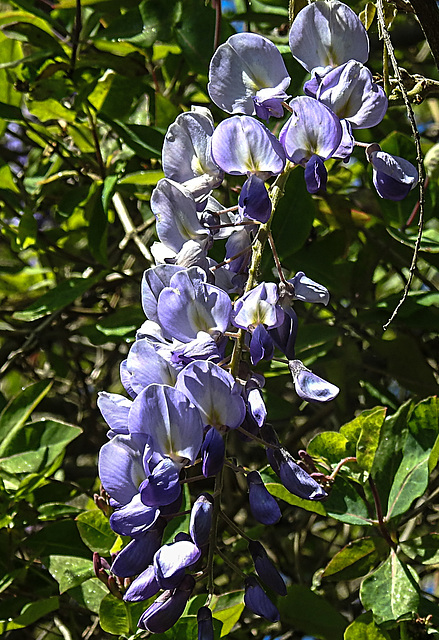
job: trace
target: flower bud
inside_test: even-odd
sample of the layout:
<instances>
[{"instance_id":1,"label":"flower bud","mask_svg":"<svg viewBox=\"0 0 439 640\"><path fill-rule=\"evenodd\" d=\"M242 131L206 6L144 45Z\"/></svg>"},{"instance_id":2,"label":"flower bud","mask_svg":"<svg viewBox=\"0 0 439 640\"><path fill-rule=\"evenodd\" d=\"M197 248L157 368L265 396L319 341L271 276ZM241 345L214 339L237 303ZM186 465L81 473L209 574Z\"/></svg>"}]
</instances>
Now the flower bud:
<instances>
[{"instance_id":1,"label":"flower bud","mask_svg":"<svg viewBox=\"0 0 439 640\"><path fill-rule=\"evenodd\" d=\"M212 616L211 610L205 606L199 609L197 614L198 630L198 640L214 640L214 632Z\"/></svg>"},{"instance_id":2,"label":"flower bud","mask_svg":"<svg viewBox=\"0 0 439 640\"><path fill-rule=\"evenodd\" d=\"M190 575L186 575L176 589L163 592L156 600L141 616L138 623L139 628L155 633L163 633L170 629L177 621L182 614L195 586L195 579Z\"/></svg>"},{"instance_id":3,"label":"flower bud","mask_svg":"<svg viewBox=\"0 0 439 640\"><path fill-rule=\"evenodd\" d=\"M247 480L249 491L249 498L250 508L255 519L264 524L268 525L277 523L281 517L281 512L278 504L275 498L268 492L258 471L251 471L247 476Z\"/></svg>"},{"instance_id":4,"label":"flower bud","mask_svg":"<svg viewBox=\"0 0 439 640\"><path fill-rule=\"evenodd\" d=\"M263 582L270 588L281 596L285 596L287 593L285 582L280 574L269 558L264 548L260 542L256 541L251 541L249 544L249 549L252 556L256 572Z\"/></svg>"},{"instance_id":5,"label":"flower bud","mask_svg":"<svg viewBox=\"0 0 439 640\"><path fill-rule=\"evenodd\" d=\"M208 543L212 522L213 500L209 493L203 493L195 501L191 511L189 530L193 542L200 548Z\"/></svg>"},{"instance_id":6,"label":"flower bud","mask_svg":"<svg viewBox=\"0 0 439 640\"><path fill-rule=\"evenodd\" d=\"M245 592L244 601L246 606L257 615L261 616L273 622L277 622L280 618L279 612L275 605L273 604L255 578L251 576L245 580Z\"/></svg>"}]
</instances>

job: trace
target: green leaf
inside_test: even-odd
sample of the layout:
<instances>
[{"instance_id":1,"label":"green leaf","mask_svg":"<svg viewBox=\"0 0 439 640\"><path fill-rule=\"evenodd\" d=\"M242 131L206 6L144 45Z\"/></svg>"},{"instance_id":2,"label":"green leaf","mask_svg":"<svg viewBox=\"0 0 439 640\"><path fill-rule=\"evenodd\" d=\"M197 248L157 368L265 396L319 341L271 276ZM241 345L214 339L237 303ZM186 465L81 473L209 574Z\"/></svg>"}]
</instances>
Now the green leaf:
<instances>
[{"instance_id":1,"label":"green leaf","mask_svg":"<svg viewBox=\"0 0 439 640\"><path fill-rule=\"evenodd\" d=\"M330 491L329 497L323 502L328 515L336 519L349 524L366 525L372 525L366 504L354 487L354 483L348 481L339 474L336 479Z\"/></svg>"},{"instance_id":2,"label":"green leaf","mask_svg":"<svg viewBox=\"0 0 439 640\"><path fill-rule=\"evenodd\" d=\"M264 478L264 474L262 474L264 481L264 483L268 491L275 497L283 500L290 505L300 507L308 511L324 516L326 515L326 510L323 504L319 502L303 499L296 496L289 492L282 484L271 481L266 482Z\"/></svg>"},{"instance_id":3,"label":"green leaf","mask_svg":"<svg viewBox=\"0 0 439 640\"><path fill-rule=\"evenodd\" d=\"M435 229L428 229L423 231L421 240L419 250L431 253L439 253L439 232ZM417 233L403 232L387 226L387 231L391 237L414 250L417 242Z\"/></svg>"},{"instance_id":4,"label":"green leaf","mask_svg":"<svg viewBox=\"0 0 439 640\"><path fill-rule=\"evenodd\" d=\"M79 603L94 613L99 614L100 605L104 597L108 594L108 590L104 584L97 578L92 578L85 581L76 587L69 590L69 594Z\"/></svg>"},{"instance_id":5,"label":"green leaf","mask_svg":"<svg viewBox=\"0 0 439 640\"><path fill-rule=\"evenodd\" d=\"M24 606L19 616L9 620L0 620L0 631L3 633L17 629L22 629L32 624L43 617L59 608L59 597L53 596L48 598L40 599L34 602L29 603Z\"/></svg>"},{"instance_id":6,"label":"green leaf","mask_svg":"<svg viewBox=\"0 0 439 640\"><path fill-rule=\"evenodd\" d=\"M37 300L25 310L16 312L12 315L15 319L29 322L39 319L45 316L61 310L73 302L91 288L102 279L104 273L102 272L88 278L83 278L73 277L60 283Z\"/></svg>"},{"instance_id":7,"label":"green leaf","mask_svg":"<svg viewBox=\"0 0 439 640\"><path fill-rule=\"evenodd\" d=\"M163 534L162 545L171 543L176 535L181 532L188 533L190 521L190 512L183 515L178 515L170 520L166 526ZM191 507L190 491L187 483L186 485L185 483L183 493L183 502L180 511L190 511Z\"/></svg>"},{"instance_id":8,"label":"green leaf","mask_svg":"<svg viewBox=\"0 0 439 640\"><path fill-rule=\"evenodd\" d=\"M33 411L49 391L53 383L52 381L41 381L27 387L6 406L0 415L0 456L3 456L9 444L19 432Z\"/></svg>"},{"instance_id":9,"label":"green leaf","mask_svg":"<svg viewBox=\"0 0 439 640\"><path fill-rule=\"evenodd\" d=\"M400 407L396 413L391 416L386 418L381 428L380 441L376 451L375 456L370 473L376 485L382 505L387 505L388 501L388 497L393 483L396 472L401 463L403 449L408 430L407 426L409 415L412 409L412 403L410 400Z\"/></svg>"},{"instance_id":10,"label":"green leaf","mask_svg":"<svg viewBox=\"0 0 439 640\"><path fill-rule=\"evenodd\" d=\"M383 559L383 555L388 550L388 546L382 538L374 537L376 538L367 537L355 540L351 542L338 552L334 556L327 565L322 575L323 578L330 578L337 581L346 580L350 580L364 576L376 565L378 561Z\"/></svg>"},{"instance_id":11,"label":"green leaf","mask_svg":"<svg viewBox=\"0 0 439 640\"><path fill-rule=\"evenodd\" d=\"M430 533L427 535L407 540L401 544L401 550L410 558L425 565L439 564L439 533Z\"/></svg>"},{"instance_id":12,"label":"green leaf","mask_svg":"<svg viewBox=\"0 0 439 640\"><path fill-rule=\"evenodd\" d=\"M346 640L390 640L390 636L375 623L371 612L367 612L360 615L346 630L343 639Z\"/></svg>"},{"instance_id":13,"label":"green leaf","mask_svg":"<svg viewBox=\"0 0 439 640\"><path fill-rule=\"evenodd\" d=\"M342 433L326 431L316 435L310 442L307 448L307 452L313 457L320 457L326 459L332 464L336 464L344 458L355 455L355 447Z\"/></svg>"},{"instance_id":14,"label":"green leaf","mask_svg":"<svg viewBox=\"0 0 439 640\"><path fill-rule=\"evenodd\" d=\"M310 635L314 635L323 640L340 640L346 627L347 622L343 616L326 600L309 589L300 585L291 585L288 589L288 593L286 597L278 600L277 605L281 615L281 619L284 625L297 631L303 631Z\"/></svg>"},{"instance_id":15,"label":"green leaf","mask_svg":"<svg viewBox=\"0 0 439 640\"><path fill-rule=\"evenodd\" d=\"M131 124L126 124L118 120L112 120L108 118L103 114L100 114L100 119L104 120L122 140L126 144L138 154L142 159L161 158L161 151L164 139L164 134L151 126Z\"/></svg>"},{"instance_id":16,"label":"green leaf","mask_svg":"<svg viewBox=\"0 0 439 640\"><path fill-rule=\"evenodd\" d=\"M59 590L61 594L70 589L79 585L94 576L93 561L74 556L56 555L51 555L45 564L50 573L59 584Z\"/></svg>"},{"instance_id":17,"label":"green leaf","mask_svg":"<svg viewBox=\"0 0 439 640\"><path fill-rule=\"evenodd\" d=\"M0 468L10 473L32 473L39 472L51 466L59 456L59 463L61 463L63 454L67 445L80 435L82 431L79 427L53 420L42 419L41 421L24 425L13 437L8 438L7 445L2 444L2 456L0 460Z\"/></svg>"},{"instance_id":18,"label":"green leaf","mask_svg":"<svg viewBox=\"0 0 439 640\"><path fill-rule=\"evenodd\" d=\"M214 596L211 604L213 618L214 618L222 623L221 637L227 636L239 619L245 606L243 601L244 597L244 591L240 590L223 594L220 596Z\"/></svg>"},{"instance_id":19,"label":"green leaf","mask_svg":"<svg viewBox=\"0 0 439 640\"><path fill-rule=\"evenodd\" d=\"M422 495L427 488L429 475L429 464L433 449L437 450L437 442L439 426L437 398L431 398L423 401L415 407L408 422L408 430L402 451L402 459L395 474L388 501L387 518L395 517L405 512L416 498ZM436 452L433 457L433 462L436 457Z\"/></svg>"},{"instance_id":20,"label":"green leaf","mask_svg":"<svg viewBox=\"0 0 439 640\"><path fill-rule=\"evenodd\" d=\"M154 640L198 640L198 627L196 615L183 615L171 629L169 629L166 633L154 635Z\"/></svg>"},{"instance_id":21,"label":"green leaf","mask_svg":"<svg viewBox=\"0 0 439 640\"><path fill-rule=\"evenodd\" d=\"M119 180L119 185L131 184L136 185L144 185L149 186L156 185L158 181L164 177L164 173L161 171L142 171L134 173L128 174L123 177Z\"/></svg>"},{"instance_id":22,"label":"green leaf","mask_svg":"<svg viewBox=\"0 0 439 640\"><path fill-rule=\"evenodd\" d=\"M148 605L144 602L135 603L125 602L117 598L109 592L101 601L99 612L100 625L103 631L116 635L128 635L134 633L137 629L137 621Z\"/></svg>"},{"instance_id":23,"label":"green leaf","mask_svg":"<svg viewBox=\"0 0 439 640\"><path fill-rule=\"evenodd\" d=\"M87 238L89 251L92 255L101 265L108 265L107 245L108 227L108 208L106 212L104 206L104 202L108 204L107 198L111 195L108 189L114 186L114 182L115 176L111 176L111 180L107 184L107 191L103 193L104 185L100 184L92 191L84 207L84 215L88 221Z\"/></svg>"},{"instance_id":24,"label":"green leaf","mask_svg":"<svg viewBox=\"0 0 439 640\"><path fill-rule=\"evenodd\" d=\"M117 537L110 527L108 517L107 519L100 509L96 509L80 513L76 519L80 536L85 544L93 551L108 557Z\"/></svg>"},{"instance_id":25,"label":"green leaf","mask_svg":"<svg viewBox=\"0 0 439 640\"><path fill-rule=\"evenodd\" d=\"M376 623L395 622L401 619L411 619L416 611L419 603L419 592L416 572L401 561L392 548L389 558L376 570L363 581L360 590L360 598L365 609L372 611Z\"/></svg>"},{"instance_id":26,"label":"green leaf","mask_svg":"<svg viewBox=\"0 0 439 640\"><path fill-rule=\"evenodd\" d=\"M370 472L377 447L379 443L381 428L385 418L386 412L386 407L374 407L374 408L363 412L352 421L341 427L340 432L343 435L350 441L356 442L356 456L358 466L365 471Z\"/></svg>"},{"instance_id":27,"label":"green leaf","mask_svg":"<svg viewBox=\"0 0 439 640\"><path fill-rule=\"evenodd\" d=\"M90 550L85 546L80 537L75 523L71 518L48 523L43 528L28 536L26 543L26 547L39 557L56 556L73 556L76 558L90 559Z\"/></svg>"},{"instance_id":28,"label":"green leaf","mask_svg":"<svg viewBox=\"0 0 439 640\"><path fill-rule=\"evenodd\" d=\"M63 106L59 101L52 98L40 101L34 100L27 101L29 111L43 123L44 123L50 120L57 120L55 121L63 120L70 123L75 121L76 117L76 112L73 110Z\"/></svg>"},{"instance_id":29,"label":"green leaf","mask_svg":"<svg viewBox=\"0 0 439 640\"><path fill-rule=\"evenodd\" d=\"M10 121L16 121L23 122L24 118L20 108L16 106L2 102L0 102L0 118Z\"/></svg>"}]
</instances>

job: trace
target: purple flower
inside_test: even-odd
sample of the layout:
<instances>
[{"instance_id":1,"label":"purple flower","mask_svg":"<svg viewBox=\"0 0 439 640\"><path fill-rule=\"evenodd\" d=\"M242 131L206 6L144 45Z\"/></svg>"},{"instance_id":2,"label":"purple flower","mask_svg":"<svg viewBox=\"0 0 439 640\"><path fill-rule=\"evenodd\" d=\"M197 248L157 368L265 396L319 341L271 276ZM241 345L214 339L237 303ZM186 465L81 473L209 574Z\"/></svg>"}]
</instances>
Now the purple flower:
<instances>
[{"instance_id":1,"label":"purple flower","mask_svg":"<svg viewBox=\"0 0 439 640\"><path fill-rule=\"evenodd\" d=\"M276 622L281 618L278 610L268 597L258 582L255 577L249 576L245 582L245 592L244 601L246 606L254 613L271 621Z\"/></svg>"},{"instance_id":2,"label":"purple flower","mask_svg":"<svg viewBox=\"0 0 439 640\"><path fill-rule=\"evenodd\" d=\"M197 108L197 110L180 114L167 130L162 151L162 163L165 176L179 183L186 183L186 187L193 191L194 180L204 178L204 195L221 184L224 174L212 160L210 148L210 140L214 130L212 114L206 109Z\"/></svg>"},{"instance_id":3,"label":"purple flower","mask_svg":"<svg viewBox=\"0 0 439 640\"><path fill-rule=\"evenodd\" d=\"M212 58L210 65L208 91L211 98L215 104L228 113L234 114L239 113L250 115L255 115L267 120L270 114L280 118L283 114L281 102L288 97L285 91L291 82L281 55L276 46L269 40L261 35L249 33L234 34L223 44L219 46Z\"/></svg>"},{"instance_id":4,"label":"purple flower","mask_svg":"<svg viewBox=\"0 0 439 640\"><path fill-rule=\"evenodd\" d=\"M185 343L195 339L200 331L216 336L225 332L228 326L232 308L231 302L227 293L215 286L205 282L206 274L195 266L183 271L178 272L170 279L170 286L163 289L159 296L157 309L160 323L170 335Z\"/></svg>"},{"instance_id":5,"label":"purple flower","mask_svg":"<svg viewBox=\"0 0 439 640\"><path fill-rule=\"evenodd\" d=\"M186 575L176 589L166 591L156 599L156 600L141 616L138 623L139 627L152 633L164 633L175 624L182 614L195 586L195 579L190 575Z\"/></svg>"},{"instance_id":6,"label":"purple flower","mask_svg":"<svg viewBox=\"0 0 439 640\"><path fill-rule=\"evenodd\" d=\"M227 173L234 175L245 175L249 176L253 174L264 180L283 171L285 164L285 152L276 137L260 122L249 116L234 116L221 122L217 127L212 137L212 154L216 163Z\"/></svg>"},{"instance_id":7,"label":"purple flower","mask_svg":"<svg viewBox=\"0 0 439 640\"><path fill-rule=\"evenodd\" d=\"M316 68L329 66L336 67L350 60L356 60L363 63L367 61L369 54L369 42L367 32L357 15L345 3L334 1L329 3L320 0L311 4L301 10L292 24L289 36L289 43L293 55L308 72Z\"/></svg>"},{"instance_id":8,"label":"purple flower","mask_svg":"<svg viewBox=\"0 0 439 640\"><path fill-rule=\"evenodd\" d=\"M373 182L379 196L382 198L398 201L406 197L410 191L417 185L419 178L417 169L408 161L400 157L381 151L380 146L374 144L369 147L366 152L369 161L373 167Z\"/></svg>"},{"instance_id":9,"label":"purple flower","mask_svg":"<svg viewBox=\"0 0 439 640\"><path fill-rule=\"evenodd\" d=\"M195 201L191 192L183 186L171 180L165 178L159 181L152 194L150 203L152 211L157 219L156 230L160 241L167 247L177 253L182 249L184 243L189 240L194 240L205 247L209 240L209 233L199 220Z\"/></svg>"},{"instance_id":10,"label":"purple flower","mask_svg":"<svg viewBox=\"0 0 439 640\"><path fill-rule=\"evenodd\" d=\"M179 540L167 545L163 545L156 553L154 557L154 568L157 581L161 588L166 589L174 589L180 584L185 573L185 569L195 563L201 556L201 550L192 541L186 540Z\"/></svg>"},{"instance_id":11,"label":"purple flower","mask_svg":"<svg viewBox=\"0 0 439 640\"><path fill-rule=\"evenodd\" d=\"M305 367L301 361L297 360L290 360L288 364L293 377L296 393L303 399L309 402L327 402L335 398L339 392L339 388L321 378Z\"/></svg>"},{"instance_id":12,"label":"purple flower","mask_svg":"<svg viewBox=\"0 0 439 640\"><path fill-rule=\"evenodd\" d=\"M294 163L304 165L314 154L325 160L331 157L339 146L342 138L342 129L339 118L327 107L313 98L306 96L300 96L290 101L290 106L293 112L289 119L282 129L279 138L285 150L287 157Z\"/></svg>"},{"instance_id":13,"label":"purple flower","mask_svg":"<svg viewBox=\"0 0 439 640\"><path fill-rule=\"evenodd\" d=\"M250 508L255 519L263 524L268 525L277 523L281 517L281 512L278 504L275 498L268 492L258 471L254 470L247 474L247 481L249 492L249 500Z\"/></svg>"},{"instance_id":14,"label":"purple flower","mask_svg":"<svg viewBox=\"0 0 439 640\"><path fill-rule=\"evenodd\" d=\"M294 277L287 281L292 284L294 288L294 293L292 297L293 300L299 300L312 303L320 303L326 305L328 304L330 295L327 288L307 277L303 271L298 271Z\"/></svg>"},{"instance_id":15,"label":"purple flower","mask_svg":"<svg viewBox=\"0 0 439 640\"><path fill-rule=\"evenodd\" d=\"M222 468L224 462L225 452L225 445L223 437L215 427L210 427L207 432L201 448L202 466L202 472L205 477L215 476Z\"/></svg>"},{"instance_id":16,"label":"purple flower","mask_svg":"<svg viewBox=\"0 0 439 640\"><path fill-rule=\"evenodd\" d=\"M208 543L212 523L213 499L211 495L207 493L202 493L193 504L191 511L189 530L190 536L197 547L201 548Z\"/></svg>"},{"instance_id":17,"label":"purple flower","mask_svg":"<svg viewBox=\"0 0 439 640\"><path fill-rule=\"evenodd\" d=\"M214 632L212 614L211 610L206 606L199 608L197 613L198 633L198 640L214 640Z\"/></svg>"},{"instance_id":18,"label":"purple flower","mask_svg":"<svg viewBox=\"0 0 439 640\"><path fill-rule=\"evenodd\" d=\"M273 449L271 454L276 464L272 467L278 474L282 483L289 492L301 498L311 500L319 500L324 499L327 495L320 485L305 471L297 464L286 450L282 449Z\"/></svg>"},{"instance_id":19,"label":"purple flower","mask_svg":"<svg viewBox=\"0 0 439 640\"><path fill-rule=\"evenodd\" d=\"M387 110L388 101L383 89L372 81L372 72L355 59L350 61L332 70L324 76L317 91L316 98L332 110L339 118L348 120L352 127L359 129L372 127L381 122Z\"/></svg>"},{"instance_id":20,"label":"purple flower","mask_svg":"<svg viewBox=\"0 0 439 640\"><path fill-rule=\"evenodd\" d=\"M126 601L130 601L134 602L141 601L148 599L155 595L160 589L160 587L156 579L154 567L153 565L149 565L129 586L123 598Z\"/></svg>"},{"instance_id":21,"label":"purple flower","mask_svg":"<svg viewBox=\"0 0 439 640\"><path fill-rule=\"evenodd\" d=\"M184 394L176 388L163 385L152 384L142 391L133 402L129 417L129 428L131 434L144 434L150 438L151 448L162 456L166 456L179 465L193 464L198 454L202 441L203 432L201 419L198 411Z\"/></svg>"},{"instance_id":22,"label":"purple flower","mask_svg":"<svg viewBox=\"0 0 439 640\"><path fill-rule=\"evenodd\" d=\"M240 426L245 416L245 404L240 394L240 390L232 375L211 361L194 361L181 371L177 379L176 388L185 394L189 399L199 410L204 426L210 426L222 429L226 426L233 429Z\"/></svg>"},{"instance_id":23,"label":"purple flower","mask_svg":"<svg viewBox=\"0 0 439 640\"><path fill-rule=\"evenodd\" d=\"M274 591L284 597L287 593L285 582L280 574L269 558L262 544L257 541L251 541L249 544L249 548L255 567L256 572L263 582Z\"/></svg>"}]
</instances>

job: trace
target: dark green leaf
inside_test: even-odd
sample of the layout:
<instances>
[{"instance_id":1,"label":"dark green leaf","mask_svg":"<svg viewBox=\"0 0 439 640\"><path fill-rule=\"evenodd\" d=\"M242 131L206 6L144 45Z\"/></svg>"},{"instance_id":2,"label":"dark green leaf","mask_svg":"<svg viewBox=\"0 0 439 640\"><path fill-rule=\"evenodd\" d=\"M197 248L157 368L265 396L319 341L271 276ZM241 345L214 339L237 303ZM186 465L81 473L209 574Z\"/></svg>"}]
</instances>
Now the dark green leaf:
<instances>
[{"instance_id":1,"label":"dark green leaf","mask_svg":"<svg viewBox=\"0 0 439 640\"><path fill-rule=\"evenodd\" d=\"M96 578L92 578L83 582L79 585L69 590L69 594L79 603L94 613L99 614L100 605L102 600L108 593L108 589L101 581Z\"/></svg>"},{"instance_id":2,"label":"dark green leaf","mask_svg":"<svg viewBox=\"0 0 439 640\"><path fill-rule=\"evenodd\" d=\"M110 551L116 540L116 535L112 530L109 524L109 521L99 509L83 512L76 519L78 529L81 537L84 542L93 552L97 552L104 556L110 556Z\"/></svg>"},{"instance_id":3,"label":"dark green leaf","mask_svg":"<svg viewBox=\"0 0 439 640\"><path fill-rule=\"evenodd\" d=\"M26 604L23 608L19 616L7 621L5 620L0 621L0 631L5 632L24 628L32 624L36 621L59 608L59 598L54 596L53 597L42 599Z\"/></svg>"},{"instance_id":4,"label":"dark green leaf","mask_svg":"<svg viewBox=\"0 0 439 640\"><path fill-rule=\"evenodd\" d=\"M32 473L40 471L51 466L58 457L63 454L67 445L81 434L82 430L78 427L52 420L43 420L39 422L23 425L13 438L8 438L7 446L2 445L2 456L0 460L0 468L10 473Z\"/></svg>"},{"instance_id":5,"label":"dark green leaf","mask_svg":"<svg viewBox=\"0 0 439 640\"><path fill-rule=\"evenodd\" d=\"M363 581L360 590L360 598L365 609L373 611L374 619L377 624L397 621L401 619L411 619L416 611L419 601L419 592L416 572L410 567L404 565L392 549L390 555L383 564Z\"/></svg>"},{"instance_id":6,"label":"dark green leaf","mask_svg":"<svg viewBox=\"0 0 439 640\"><path fill-rule=\"evenodd\" d=\"M101 119L107 122L122 140L126 144L138 154L142 159L161 158L161 151L164 139L164 134L150 126L131 124L126 124L120 121L107 119L103 114L100 114Z\"/></svg>"},{"instance_id":7,"label":"dark green leaf","mask_svg":"<svg viewBox=\"0 0 439 640\"><path fill-rule=\"evenodd\" d=\"M277 603L283 623L289 627L314 635L323 640L340 640L346 627L347 622L341 614L336 611L329 602L306 587L299 585L293 585L288 588L288 595L284 598L279 599Z\"/></svg>"},{"instance_id":8,"label":"dark green leaf","mask_svg":"<svg viewBox=\"0 0 439 640\"><path fill-rule=\"evenodd\" d=\"M6 406L0 415L0 456L3 456L9 445L22 428L28 418L50 389L53 383L50 381L41 381L27 387Z\"/></svg>"},{"instance_id":9,"label":"dark green leaf","mask_svg":"<svg viewBox=\"0 0 439 640\"><path fill-rule=\"evenodd\" d=\"M378 537L372 538L367 537L355 540L351 542L335 555L330 561L323 572L322 577L337 581L346 580L350 580L364 576L382 559L385 552L388 551L388 547L384 540Z\"/></svg>"},{"instance_id":10,"label":"dark green leaf","mask_svg":"<svg viewBox=\"0 0 439 640\"><path fill-rule=\"evenodd\" d=\"M100 281L104 275L102 272L88 278L83 278L73 277L60 283L37 300L33 304L23 311L18 311L14 313L14 318L28 322L33 321L60 310L73 302Z\"/></svg>"},{"instance_id":11,"label":"dark green leaf","mask_svg":"<svg viewBox=\"0 0 439 640\"><path fill-rule=\"evenodd\" d=\"M94 576L93 561L74 556L58 555L51 555L46 564L49 571L54 578L59 584L59 588L60 594L78 585Z\"/></svg>"},{"instance_id":12,"label":"dark green leaf","mask_svg":"<svg viewBox=\"0 0 439 640\"><path fill-rule=\"evenodd\" d=\"M354 487L360 486L346 480L340 475L338 475L329 494L329 498L324 501L324 505L328 515L336 519L350 524L367 525L372 525L366 503Z\"/></svg>"},{"instance_id":13,"label":"dark green leaf","mask_svg":"<svg viewBox=\"0 0 439 640\"><path fill-rule=\"evenodd\" d=\"M410 558L426 565L439 564L439 534L435 533L430 533L427 535L407 540L401 544L401 550Z\"/></svg>"}]
</instances>

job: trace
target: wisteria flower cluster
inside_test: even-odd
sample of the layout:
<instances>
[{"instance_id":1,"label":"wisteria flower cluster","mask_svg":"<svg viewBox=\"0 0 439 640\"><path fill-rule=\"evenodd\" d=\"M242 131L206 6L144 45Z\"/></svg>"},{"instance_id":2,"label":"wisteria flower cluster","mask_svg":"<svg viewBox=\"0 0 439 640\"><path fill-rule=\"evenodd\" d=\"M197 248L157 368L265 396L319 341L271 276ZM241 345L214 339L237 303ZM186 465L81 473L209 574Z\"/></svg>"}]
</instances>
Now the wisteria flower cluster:
<instances>
[{"instance_id":1,"label":"wisteria flower cluster","mask_svg":"<svg viewBox=\"0 0 439 640\"><path fill-rule=\"evenodd\" d=\"M235 34L216 50L210 65L208 91L213 102L232 116L215 127L210 111L201 108L179 115L166 134L162 159L164 176L152 193L151 208L156 218L158 240L151 249L157 264L144 273L141 294L146 319L119 370L127 396L102 392L97 403L109 427L108 438L99 455L99 475L112 509L110 524L115 533L132 538L111 563L111 573L129 582L123 597L128 601L143 601L159 594L138 620L139 627L153 633L164 633L180 618L195 587L202 594L216 551L216 521L221 515L221 474L225 465L246 476L250 509L256 521L270 526L282 517L278 502L268 491L258 470L228 460L227 435L232 430L264 442L268 463L289 492L306 500L324 500L326 493L311 470L294 461L268 422L262 392L264 377L253 368L262 360L271 360L277 348L287 360L298 397L309 402L328 402L336 397L339 388L314 374L294 355L298 321L292 302L329 303L328 289L299 272L287 281L279 268L280 283L255 281L247 276L252 244L259 227L271 219L273 202L265 181L301 164L309 193L323 192L328 178L324 162L331 157L348 161L355 144L352 131L377 125L387 110L387 98L364 64L368 58L368 36L357 16L344 3L316 1L301 11L292 26L289 37L292 54L312 75L304 87L305 95L290 99L287 93L290 80L278 48L265 37L249 33ZM282 596L286 594L285 582L260 542L247 539L255 573L244 576L245 604L256 614L276 622L280 614L266 593L263 584ZM409 162L382 152L377 144L367 147L367 157L373 167L375 187L381 197L400 200L417 184L417 171ZM201 492L191 506L189 530L176 534L174 541L163 544L165 525L181 511L183 483L191 478L190 468L197 465L204 484L211 478L211 490ZM236 207L226 208L211 195L222 184L226 174L245 177ZM198 612L199 640L213 639L211 604L213 584L209 581L205 604ZM284 109L291 114L277 138L260 120L283 117ZM216 263L208 254L215 240L225 240L224 262Z\"/></svg>"}]
</instances>

